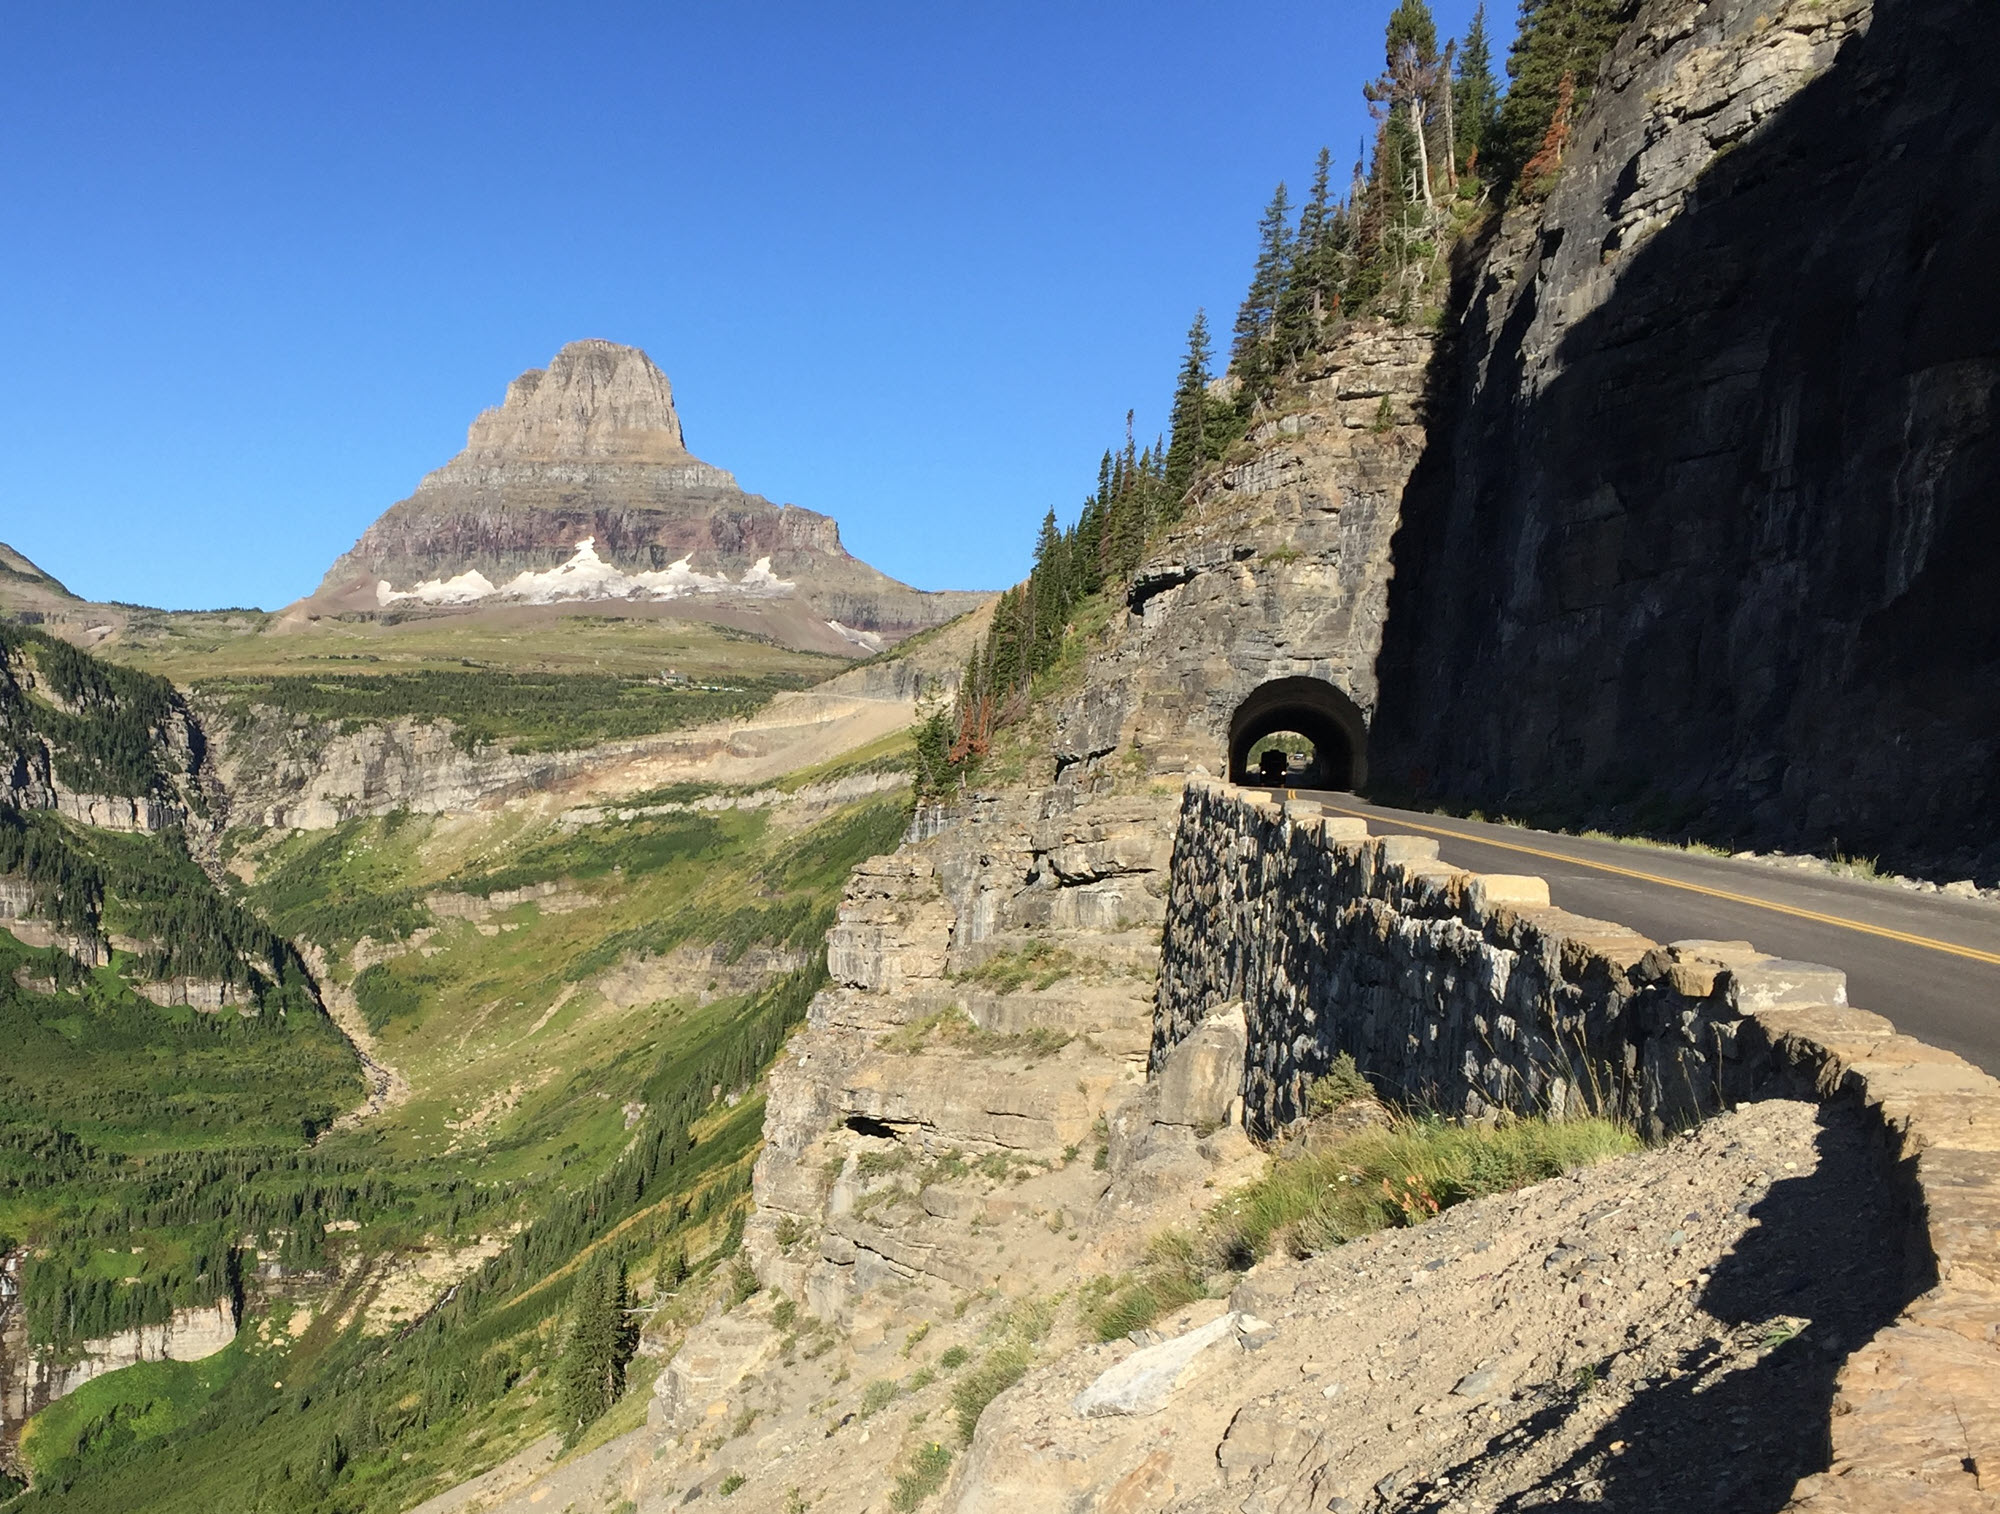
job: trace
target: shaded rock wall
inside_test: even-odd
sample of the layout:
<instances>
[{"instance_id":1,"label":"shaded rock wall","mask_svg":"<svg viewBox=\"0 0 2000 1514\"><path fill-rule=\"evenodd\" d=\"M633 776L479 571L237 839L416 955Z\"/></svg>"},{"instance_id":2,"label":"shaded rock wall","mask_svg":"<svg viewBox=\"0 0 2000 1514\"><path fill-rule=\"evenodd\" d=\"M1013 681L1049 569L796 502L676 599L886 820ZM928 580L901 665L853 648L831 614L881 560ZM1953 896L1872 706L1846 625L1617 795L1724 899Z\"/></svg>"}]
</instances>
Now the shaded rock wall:
<instances>
[{"instance_id":1,"label":"shaded rock wall","mask_svg":"<svg viewBox=\"0 0 2000 1514\"><path fill-rule=\"evenodd\" d=\"M1789 844L2000 865L2000 601L1985 582L2000 547L2000 309L1990 279L2000 228L2000 101L1987 64L2000 48L2000 11L1977 0L1652 1L1612 51L1550 200L1506 217L1470 290L1439 415L1402 507L1376 739L1376 778L1419 795L1575 815L1619 804L1643 821Z\"/></svg>"}]
</instances>

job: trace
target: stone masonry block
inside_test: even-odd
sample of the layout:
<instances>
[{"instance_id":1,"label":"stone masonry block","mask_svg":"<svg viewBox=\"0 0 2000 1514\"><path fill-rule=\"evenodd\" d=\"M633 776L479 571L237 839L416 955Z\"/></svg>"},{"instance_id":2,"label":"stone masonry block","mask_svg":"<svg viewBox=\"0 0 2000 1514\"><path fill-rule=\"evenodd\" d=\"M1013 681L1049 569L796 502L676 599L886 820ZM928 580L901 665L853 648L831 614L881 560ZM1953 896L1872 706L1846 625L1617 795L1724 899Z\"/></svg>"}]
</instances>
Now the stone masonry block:
<instances>
[{"instance_id":1,"label":"stone masonry block","mask_svg":"<svg viewBox=\"0 0 2000 1514\"><path fill-rule=\"evenodd\" d=\"M1844 1005L1847 1001L1845 972L1824 965L1767 958L1755 964L1732 968L1733 991L1739 1008L1745 1012L1774 1008L1790 1004L1819 1004Z\"/></svg>"},{"instance_id":2,"label":"stone masonry block","mask_svg":"<svg viewBox=\"0 0 2000 1514\"><path fill-rule=\"evenodd\" d=\"M1536 908L1550 906L1549 886L1544 878L1531 875L1474 874L1467 891L1471 910L1476 917L1485 918L1499 905Z\"/></svg>"}]
</instances>

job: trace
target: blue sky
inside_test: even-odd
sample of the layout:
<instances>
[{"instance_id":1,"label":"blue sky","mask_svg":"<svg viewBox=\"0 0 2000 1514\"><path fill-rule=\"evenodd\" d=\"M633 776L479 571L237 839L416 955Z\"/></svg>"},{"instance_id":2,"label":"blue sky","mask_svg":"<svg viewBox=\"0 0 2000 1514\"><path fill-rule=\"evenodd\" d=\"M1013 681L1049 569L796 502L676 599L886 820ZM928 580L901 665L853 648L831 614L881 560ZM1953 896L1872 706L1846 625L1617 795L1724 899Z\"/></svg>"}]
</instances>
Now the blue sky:
<instances>
[{"instance_id":1,"label":"blue sky","mask_svg":"<svg viewBox=\"0 0 2000 1514\"><path fill-rule=\"evenodd\" d=\"M10 8L0 72L0 195L10 211L0 250L0 536L86 596L185 607L284 603L304 593L374 517L460 448L470 418L569 339L597 336L643 346L672 378L692 449L757 492L835 515L852 552L923 588L996 586L1020 577L1042 512L1072 515L1132 406L1143 436L1156 432L1194 308L1226 330L1248 274L1256 216L1279 178L1301 192L1322 142L1344 175L1369 124L1360 86L1380 69L1388 3L681 5L110 5L68 1ZM1462 33L1471 4L1438 4L1440 34ZM1512 14L1491 16L1502 53Z\"/></svg>"}]
</instances>

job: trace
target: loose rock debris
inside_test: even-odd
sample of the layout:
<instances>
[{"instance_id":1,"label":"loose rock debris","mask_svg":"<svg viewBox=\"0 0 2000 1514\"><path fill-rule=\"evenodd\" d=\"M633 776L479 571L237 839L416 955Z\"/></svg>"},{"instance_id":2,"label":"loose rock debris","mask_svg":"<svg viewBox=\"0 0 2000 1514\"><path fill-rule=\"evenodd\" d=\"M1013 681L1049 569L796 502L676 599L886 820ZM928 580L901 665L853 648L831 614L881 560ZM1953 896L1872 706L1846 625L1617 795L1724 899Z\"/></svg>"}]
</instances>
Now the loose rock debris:
<instances>
[{"instance_id":1,"label":"loose rock debris","mask_svg":"<svg viewBox=\"0 0 2000 1514\"><path fill-rule=\"evenodd\" d=\"M1825 1467L1835 1371L1843 1360L1926 1283L1908 1275L1887 1178L1853 1111L1787 1100L1746 1105L1658 1148L1456 1209L1418 1227L1379 1235L1303 1262L1263 1263L1227 1299L1200 1302L1154 1328L1163 1341L1240 1316L1176 1373L1175 1390L1146 1413L1115 1415L1090 1390L1140 1349L1126 1342L1078 1349L991 1405L947 1506L969 1514L1047 1507L1257 1514L1417 1510L1472 1514L1539 1508L1780 1510L1798 1478Z\"/></svg>"}]
</instances>

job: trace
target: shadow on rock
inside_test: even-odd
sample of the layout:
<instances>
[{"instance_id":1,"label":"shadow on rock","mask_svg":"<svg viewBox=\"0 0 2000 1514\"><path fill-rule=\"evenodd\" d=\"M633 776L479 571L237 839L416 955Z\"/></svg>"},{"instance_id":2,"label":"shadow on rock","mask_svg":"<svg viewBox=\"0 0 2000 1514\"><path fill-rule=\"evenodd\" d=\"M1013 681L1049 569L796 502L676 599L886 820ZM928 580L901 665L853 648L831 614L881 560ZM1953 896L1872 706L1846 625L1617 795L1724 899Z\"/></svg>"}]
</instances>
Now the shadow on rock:
<instances>
[{"instance_id":1,"label":"shadow on rock","mask_svg":"<svg viewBox=\"0 0 2000 1514\"><path fill-rule=\"evenodd\" d=\"M1495 1511L1582 1508L1626 1514L1712 1509L1741 1514L1775 1514L1785 1506L1798 1479L1828 1467L1835 1379L1842 1362L1933 1281L1913 1272L1904 1248L1903 1202L1880 1154L1847 1112L1822 1111L1814 1172L1776 1180L1747 1212L1756 1223L1709 1277L1699 1301L1721 1330L1639 1387L1627 1404L1537 1486L1501 1499ZM1443 1510L1494 1461L1561 1427L1601 1386L1581 1383L1520 1424L1482 1458L1448 1470L1447 1478L1401 1508Z\"/></svg>"}]
</instances>

